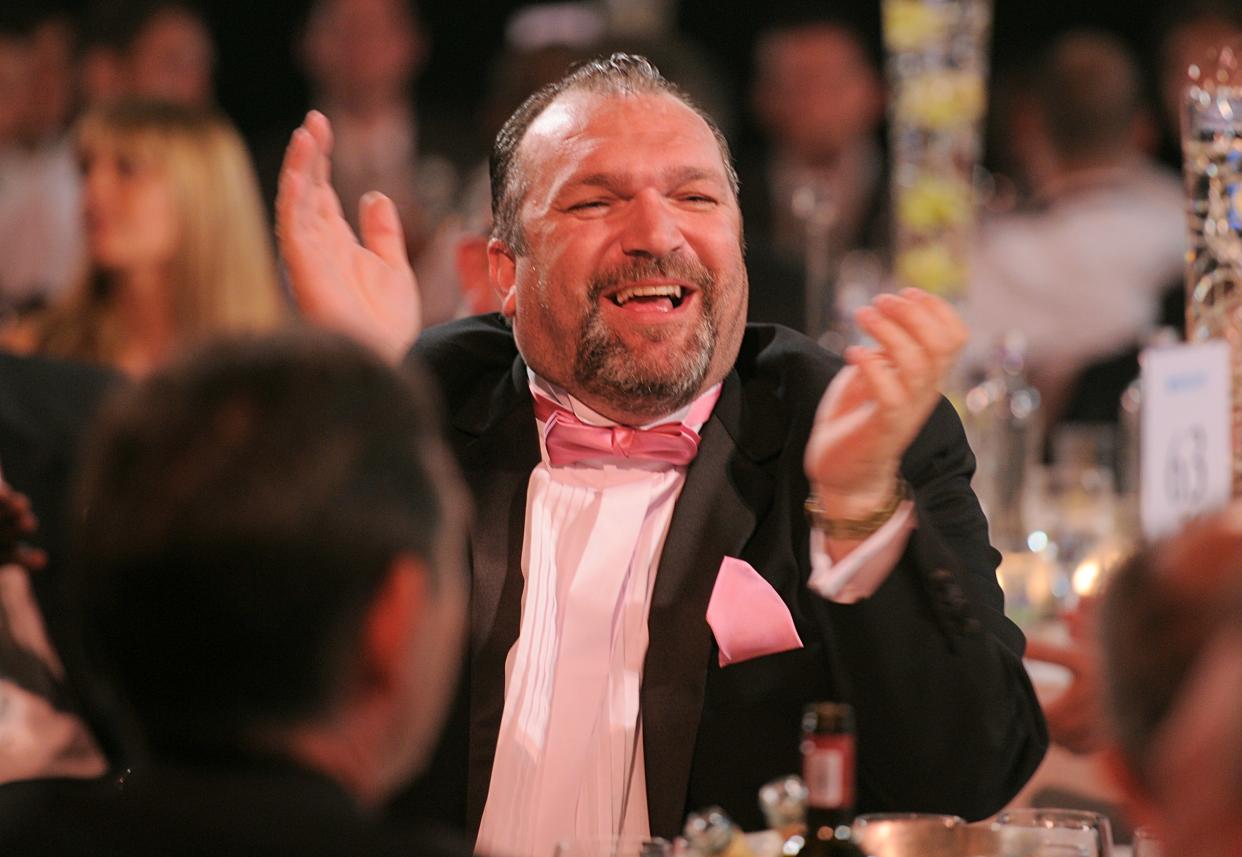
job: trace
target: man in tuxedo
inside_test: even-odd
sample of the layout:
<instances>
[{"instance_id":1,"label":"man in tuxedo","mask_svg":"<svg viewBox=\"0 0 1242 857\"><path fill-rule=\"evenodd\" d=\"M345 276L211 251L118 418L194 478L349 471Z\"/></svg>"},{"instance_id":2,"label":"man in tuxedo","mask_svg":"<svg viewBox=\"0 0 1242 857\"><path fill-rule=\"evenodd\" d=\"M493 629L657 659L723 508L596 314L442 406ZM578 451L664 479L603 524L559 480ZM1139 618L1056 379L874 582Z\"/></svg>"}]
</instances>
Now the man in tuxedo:
<instances>
[{"instance_id":1,"label":"man in tuxedo","mask_svg":"<svg viewBox=\"0 0 1242 857\"><path fill-rule=\"evenodd\" d=\"M916 291L882 297L857 316L876 346L847 350L844 363L786 329L744 325L747 294L736 180L723 134L643 58L620 54L587 64L529 98L500 130L491 160L494 231L489 246L490 277L501 295L501 314L430 329L414 346L412 359L431 366L449 406L451 440L479 511L471 536L472 596L465 689L428 783L485 850L518 855L548 854L557 840L676 834L687 809L718 801L747 827L758 826L755 791L765 778L797 770L799 722L804 703L827 698L851 703L858 713L858 808L989 814L1002 807L1034 770L1047 743L1041 714L1021 664L1022 636L1004 615L985 523L968 485L974 463L954 413L936 391L966 333L948 304ZM305 313L360 337L394 361L403 357L418 328L418 296L391 203L376 193L361 199L361 245L347 228L329 183L331 131L324 117L312 113L290 141L277 208L282 250Z\"/></svg>"},{"instance_id":2,"label":"man in tuxedo","mask_svg":"<svg viewBox=\"0 0 1242 857\"><path fill-rule=\"evenodd\" d=\"M427 398L414 384L344 337L300 333L267 340L223 343L130 389L108 408L84 457L79 519L73 527L72 613L99 689L133 716L131 771L120 790L111 782L32 781L0 787L0 852L27 855L118 854L406 855L467 852L405 827L375 824L374 808L424 764L451 696L466 600L460 557L465 497Z\"/></svg>"}]
</instances>

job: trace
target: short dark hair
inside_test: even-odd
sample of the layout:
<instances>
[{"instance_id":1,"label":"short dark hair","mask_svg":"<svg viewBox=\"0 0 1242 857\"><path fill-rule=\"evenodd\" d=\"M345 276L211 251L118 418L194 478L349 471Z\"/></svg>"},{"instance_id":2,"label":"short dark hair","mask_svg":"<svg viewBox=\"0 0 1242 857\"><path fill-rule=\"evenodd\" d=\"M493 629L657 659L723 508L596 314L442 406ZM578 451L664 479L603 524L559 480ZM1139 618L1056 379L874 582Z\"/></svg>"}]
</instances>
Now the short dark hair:
<instances>
[{"instance_id":1,"label":"short dark hair","mask_svg":"<svg viewBox=\"0 0 1242 857\"><path fill-rule=\"evenodd\" d=\"M354 343L333 335L304 331L220 343L135 387L110 405L88 445L80 487L74 570L86 652L107 686L133 713L140 733L154 745L243 741L253 729L292 725L332 709L354 663L363 615L399 554L424 559L434 591L437 575L462 573L444 558L460 535L461 487L440 439L438 414L423 390Z\"/></svg>"},{"instance_id":2,"label":"short dark hair","mask_svg":"<svg viewBox=\"0 0 1242 857\"><path fill-rule=\"evenodd\" d=\"M1209 518L1169 541L1142 548L1124 563L1107 586L1099 610L1099 629L1104 668L1104 702L1111 733L1133 774L1144 787L1154 787L1151 753L1156 735L1175 707L1193 667L1210 642L1227 626L1242 623L1242 535L1219 526L1219 518ZM1219 581L1207 586L1188 586L1182 578L1188 572L1193 575L1208 574Z\"/></svg>"},{"instance_id":3,"label":"short dark hair","mask_svg":"<svg viewBox=\"0 0 1242 857\"><path fill-rule=\"evenodd\" d=\"M1128 139L1134 121L1146 107L1142 75L1133 53L1117 36L1100 31L1083 30L1062 35L1044 51L1032 74L1033 94L1051 143L1058 154L1066 158L1087 157L1118 152Z\"/></svg>"},{"instance_id":4,"label":"short dark hair","mask_svg":"<svg viewBox=\"0 0 1242 857\"><path fill-rule=\"evenodd\" d=\"M727 140L716 122L681 88L664 77L647 58L634 54L615 53L606 58L598 58L576 65L565 77L541 88L525 99L504 124L495 139L489 160L493 223L493 236L505 242L517 253L525 253L525 242L519 218L520 205L526 190L524 179L515 175L516 153L529 127L538 116L561 95L570 91L585 91L625 95L662 93L678 99L704 120L718 143L729 183L735 198L738 192L738 179Z\"/></svg>"}]
</instances>

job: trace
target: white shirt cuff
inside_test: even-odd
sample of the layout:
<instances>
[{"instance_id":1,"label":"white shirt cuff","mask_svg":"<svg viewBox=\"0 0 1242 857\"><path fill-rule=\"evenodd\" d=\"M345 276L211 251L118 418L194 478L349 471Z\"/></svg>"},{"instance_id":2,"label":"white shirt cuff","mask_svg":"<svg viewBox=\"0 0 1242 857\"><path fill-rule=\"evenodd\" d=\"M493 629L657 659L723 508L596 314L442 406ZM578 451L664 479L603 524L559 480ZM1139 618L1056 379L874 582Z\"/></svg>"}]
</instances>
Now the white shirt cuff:
<instances>
[{"instance_id":1,"label":"white shirt cuff","mask_svg":"<svg viewBox=\"0 0 1242 857\"><path fill-rule=\"evenodd\" d=\"M916 524L912 501L906 501L900 504L890 519L839 562L834 562L827 551L826 538L817 527L812 527L810 537L811 574L808 583L813 590L825 598L838 603L853 603L869 596L877 590L897 563Z\"/></svg>"}]
</instances>

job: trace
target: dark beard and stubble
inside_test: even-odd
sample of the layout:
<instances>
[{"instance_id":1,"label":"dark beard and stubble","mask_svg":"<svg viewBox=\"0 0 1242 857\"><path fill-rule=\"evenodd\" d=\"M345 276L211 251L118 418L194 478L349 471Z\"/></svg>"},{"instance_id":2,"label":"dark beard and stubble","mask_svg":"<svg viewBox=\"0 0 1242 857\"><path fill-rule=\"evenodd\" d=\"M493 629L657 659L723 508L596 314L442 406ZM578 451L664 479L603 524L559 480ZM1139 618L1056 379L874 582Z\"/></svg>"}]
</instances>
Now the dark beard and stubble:
<instances>
[{"instance_id":1,"label":"dark beard and stubble","mask_svg":"<svg viewBox=\"0 0 1242 857\"><path fill-rule=\"evenodd\" d=\"M638 260L594 277L588 285L588 312L581 325L573 368L575 382L585 391L623 412L649 415L653 419L669 414L690 403L700 390L714 355L718 334L715 307L720 284L707 268L695 260L678 255ZM627 282L674 277L689 282L697 288L698 318L688 341L673 359L643 357L635 353L600 318L600 297L605 291ZM684 333L680 330L660 325L636 326L633 330L654 344Z\"/></svg>"}]
</instances>

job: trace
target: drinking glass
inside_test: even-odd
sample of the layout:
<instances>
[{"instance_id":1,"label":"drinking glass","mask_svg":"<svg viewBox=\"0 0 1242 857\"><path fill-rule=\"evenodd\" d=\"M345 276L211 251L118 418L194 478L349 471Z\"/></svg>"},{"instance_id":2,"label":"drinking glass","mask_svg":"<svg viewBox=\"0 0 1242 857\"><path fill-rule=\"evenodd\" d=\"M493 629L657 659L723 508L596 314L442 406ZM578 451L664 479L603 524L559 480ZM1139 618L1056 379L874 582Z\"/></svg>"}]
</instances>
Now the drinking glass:
<instances>
[{"instance_id":1,"label":"drinking glass","mask_svg":"<svg viewBox=\"0 0 1242 857\"><path fill-rule=\"evenodd\" d=\"M1086 857L1112 857L1113 840L1109 820L1101 814L1087 811L1063 809L1015 809L1000 813L996 818L996 827L1029 831L1037 834L1033 841L1042 846L1070 846L1080 848Z\"/></svg>"},{"instance_id":2,"label":"drinking glass","mask_svg":"<svg viewBox=\"0 0 1242 857\"><path fill-rule=\"evenodd\" d=\"M956 816L918 813L878 813L861 815L855 821L852 829L854 841L871 857L957 857L962 851L962 832L966 823L962 818Z\"/></svg>"}]
</instances>

